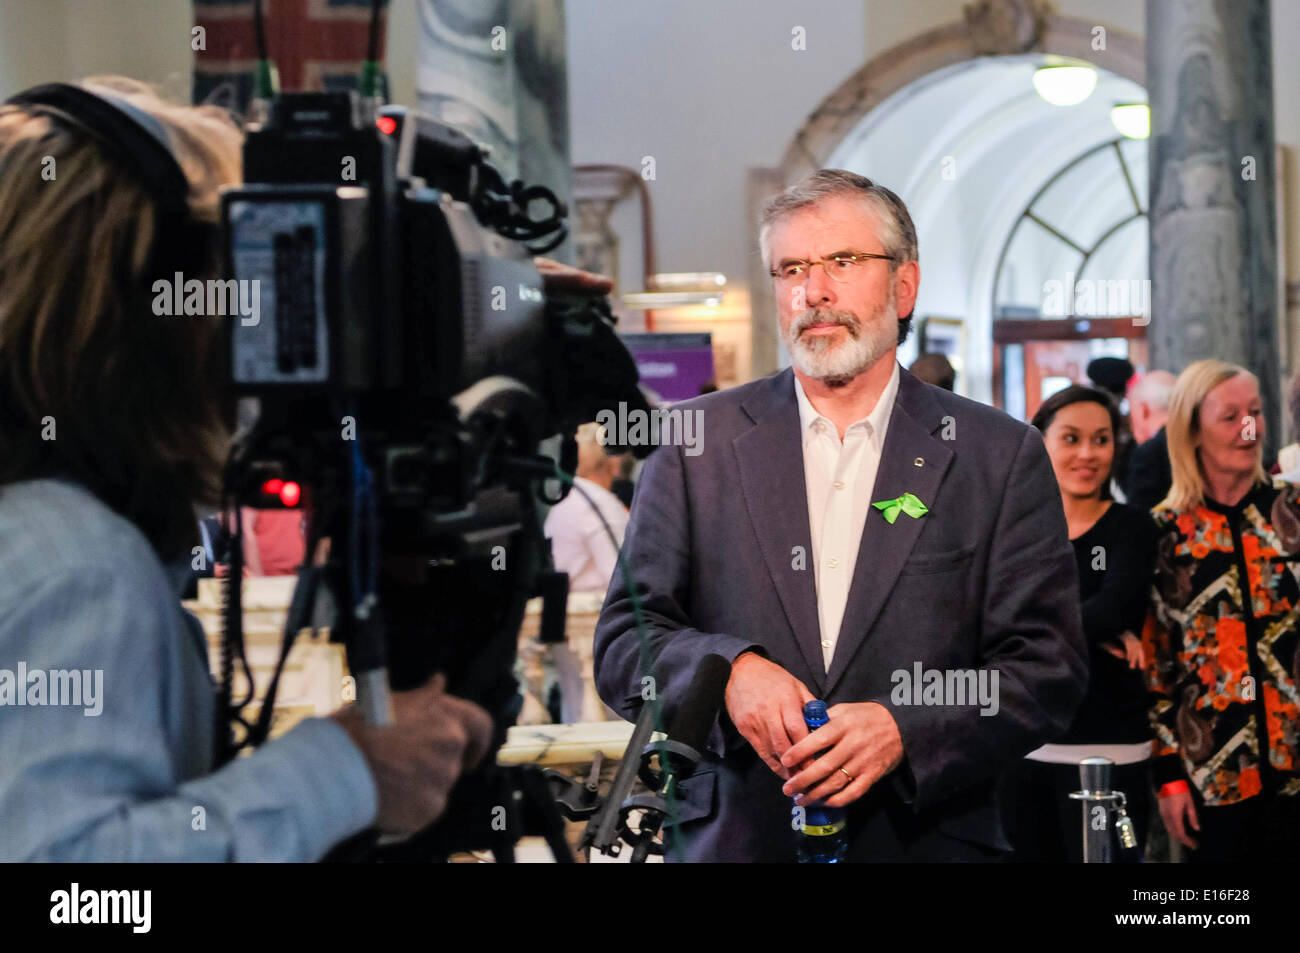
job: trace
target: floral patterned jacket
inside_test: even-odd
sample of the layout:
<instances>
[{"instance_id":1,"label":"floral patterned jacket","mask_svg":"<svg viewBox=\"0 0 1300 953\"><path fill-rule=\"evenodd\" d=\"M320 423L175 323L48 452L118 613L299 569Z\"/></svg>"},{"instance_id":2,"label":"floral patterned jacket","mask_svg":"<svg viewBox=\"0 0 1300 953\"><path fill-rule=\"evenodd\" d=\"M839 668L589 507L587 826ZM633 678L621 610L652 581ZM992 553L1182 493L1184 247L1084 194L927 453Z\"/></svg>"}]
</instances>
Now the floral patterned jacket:
<instances>
[{"instance_id":1,"label":"floral patterned jacket","mask_svg":"<svg viewBox=\"0 0 1300 953\"><path fill-rule=\"evenodd\" d=\"M1277 481L1253 488L1236 506L1227 507L1210 500L1191 510L1153 512L1160 533L1151 604L1142 635L1148 662L1146 677L1153 701L1149 714L1156 738L1154 772L1157 785L1182 778L1194 785L1208 806L1232 804L1266 791L1287 795L1300 794L1300 486Z\"/></svg>"}]
</instances>

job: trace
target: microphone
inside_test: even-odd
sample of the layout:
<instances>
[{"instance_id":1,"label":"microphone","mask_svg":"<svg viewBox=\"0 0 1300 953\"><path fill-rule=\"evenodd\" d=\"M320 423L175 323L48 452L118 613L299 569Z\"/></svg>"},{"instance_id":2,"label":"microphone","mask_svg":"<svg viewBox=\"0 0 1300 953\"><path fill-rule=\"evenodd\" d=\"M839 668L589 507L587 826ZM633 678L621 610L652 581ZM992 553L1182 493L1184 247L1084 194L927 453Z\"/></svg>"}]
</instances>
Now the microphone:
<instances>
[{"instance_id":1,"label":"microphone","mask_svg":"<svg viewBox=\"0 0 1300 953\"><path fill-rule=\"evenodd\" d=\"M669 798L675 795L677 784L691 775L699 762L712 725L723 703L732 665L722 656L708 655L701 662L669 727L667 740L647 743L653 722L653 708L644 704L631 740L601 811L591 820L583 844L593 846L607 854L616 855L615 841L621 839L633 846L632 863L643 863L649 853L662 853L662 847L653 842L665 820L670 819ZM637 775L651 792L627 797ZM638 810L644 812L639 828L634 832L627 823L630 812ZM638 771L631 753L643 746Z\"/></svg>"},{"instance_id":2,"label":"microphone","mask_svg":"<svg viewBox=\"0 0 1300 953\"><path fill-rule=\"evenodd\" d=\"M644 811L638 831L628 841L633 844L632 863L643 863L650 852L661 853L663 847L653 842L664 823L676 821L675 797L678 784L692 775L699 762L711 728L722 706L732 665L719 655L708 655L702 660L674 717L666 741L648 744L642 752L640 778L653 793L628 798L622 806L623 816L636 809Z\"/></svg>"},{"instance_id":3,"label":"microphone","mask_svg":"<svg viewBox=\"0 0 1300 953\"><path fill-rule=\"evenodd\" d=\"M725 689L732 667L722 656L708 655L701 662L667 732L667 742L648 744L642 754L641 777L646 786L666 794L671 793L671 784L690 776L699 761L711 728L724 702ZM666 764L661 764L656 772L653 766L653 757L666 757Z\"/></svg>"}]
</instances>

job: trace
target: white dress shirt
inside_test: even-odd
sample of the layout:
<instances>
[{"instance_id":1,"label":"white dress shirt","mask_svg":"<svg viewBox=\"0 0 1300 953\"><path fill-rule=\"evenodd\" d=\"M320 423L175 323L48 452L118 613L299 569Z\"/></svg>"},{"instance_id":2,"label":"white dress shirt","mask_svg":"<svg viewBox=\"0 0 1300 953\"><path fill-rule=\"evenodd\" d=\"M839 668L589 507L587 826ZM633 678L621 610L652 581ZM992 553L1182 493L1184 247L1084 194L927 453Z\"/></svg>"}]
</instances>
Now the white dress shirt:
<instances>
[{"instance_id":1,"label":"white dress shirt","mask_svg":"<svg viewBox=\"0 0 1300 953\"><path fill-rule=\"evenodd\" d=\"M796 376L794 385L798 404L820 631L820 640L825 668L829 671L849 593L889 421L899 385L899 366L895 361L890 379L869 415L849 425L841 442L835 425L813 407Z\"/></svg>"},{"instance_id":2,"label":"white dress shirt","mask_svg":"<svg viewBox=\"0 0 1300 953\"><path fill-rule=\"evenodd\" d=\"M575 477L575 483L583 488L605 518L618 541L616 546L610 539L599 517L583 494L572 488L563 500L551 509L545 520L544 533L551 541L555 569L568 574L570 591L605 591L617 564L617 556L629 519L629 513L617 496L600 485L581 477Z\"/></svg>"}]
</instances>

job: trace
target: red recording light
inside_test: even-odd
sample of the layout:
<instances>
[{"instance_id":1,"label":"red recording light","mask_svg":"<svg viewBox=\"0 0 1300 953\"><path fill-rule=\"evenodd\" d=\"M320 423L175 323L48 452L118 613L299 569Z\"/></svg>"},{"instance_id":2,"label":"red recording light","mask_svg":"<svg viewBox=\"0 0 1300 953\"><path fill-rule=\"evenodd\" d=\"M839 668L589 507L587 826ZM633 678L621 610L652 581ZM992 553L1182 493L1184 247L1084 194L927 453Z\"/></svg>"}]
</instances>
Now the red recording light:
<instances>
[{"instance_id":1,"label":"red recording light","mask_svg":"<svg viewBox=\"0 0 1300 953\"><path fill-rule=\"evenodd\" d=\"M288 507L293 507L299 502L301 494L300 486L295 482L290 481L284 483L279 492L279 497L282 503Z\"/></svg>"},{"instance_id":2,"label":"red recording light","mask_svg":"<svg viewBox=\"0 0 1300 953\"><path fill-rule=\"evenodd\" d=\"M277 479L271 479L264 482L262 486L262 491L264 495L273 496L279 495L284 485L284 481Z\"/></svg>"},{"instance_id":3,"label":"red recording light","mask_svg":"<svg viewBox=\"0 0 1300 953\"><path fill-rule=\"evenodd\" d=\"M390 135L394 134L397 128L397 120L388 116L381 116L376 119L376 124L380 131L386 135Z\"/></svg>"}]
</instances>

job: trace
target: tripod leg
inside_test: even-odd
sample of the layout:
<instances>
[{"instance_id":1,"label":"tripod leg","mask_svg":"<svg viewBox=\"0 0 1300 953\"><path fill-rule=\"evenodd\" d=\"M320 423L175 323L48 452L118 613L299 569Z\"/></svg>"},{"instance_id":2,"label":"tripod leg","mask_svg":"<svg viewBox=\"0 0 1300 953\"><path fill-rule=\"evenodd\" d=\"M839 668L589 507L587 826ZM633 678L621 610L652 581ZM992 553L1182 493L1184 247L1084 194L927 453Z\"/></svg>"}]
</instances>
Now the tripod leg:
<instances>
[{"instance_id":1,"label":"tripod leg","mask_svg":"<svg viewBox=\"0 0 1300 953\"><path fill-rule=\"evenodd\" d=\"M491 848L495 862L499 864L515 864L516 860L513 841L508 838L500 838L498 842Z\"/></svg>"},{"instance_id":2,"label":"tripod leg","mask_svg":"<svg viewBox=\"0 0 1300 953\"><path fill-rule=\"evenodd\" d=\"M566 828L564 819L555 802L545 778L540 769L533 765L524 765L519 770L519 789L523 795L527 807L535 811L547 843L550 848L556 863L576 863L576 859L566 839Z\"/></svg>"}]
</instances>

